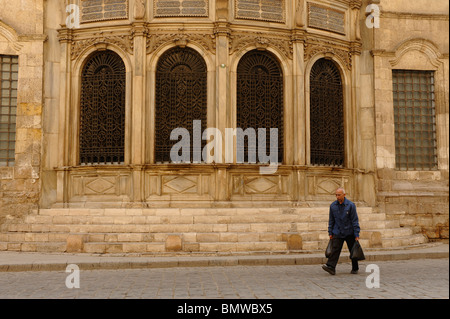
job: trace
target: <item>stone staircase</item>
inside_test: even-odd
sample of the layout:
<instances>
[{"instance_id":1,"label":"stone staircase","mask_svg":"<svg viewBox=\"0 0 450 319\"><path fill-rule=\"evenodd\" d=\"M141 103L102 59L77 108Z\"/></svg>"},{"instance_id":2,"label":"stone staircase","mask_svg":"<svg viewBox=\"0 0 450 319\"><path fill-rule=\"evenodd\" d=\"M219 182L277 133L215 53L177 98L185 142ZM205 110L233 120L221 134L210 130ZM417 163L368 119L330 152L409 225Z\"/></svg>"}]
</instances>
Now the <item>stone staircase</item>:
<instances>
[{"instance_id":1,"label":"stone staircase","mask_svg":"<svg viewBox=\"0 0 450 319\"><path fill-rule=\"evenodd\" d=\"M136 209L122 208L63 208L41 209L18 220L10 220L0 226L0 250L36 252L56 252L114 254L153 254L157 255L198 253L207 254L312 252L325 249L328 241L328 207L296 208L140 208ZM421 244L428 240L421 234L415 234L412 228L400 226L399 221L387 220L385 213L377 213L370 207L357 207L361 228L361 245L366 248L389 248Z\"/></svg>"}]
</instances>

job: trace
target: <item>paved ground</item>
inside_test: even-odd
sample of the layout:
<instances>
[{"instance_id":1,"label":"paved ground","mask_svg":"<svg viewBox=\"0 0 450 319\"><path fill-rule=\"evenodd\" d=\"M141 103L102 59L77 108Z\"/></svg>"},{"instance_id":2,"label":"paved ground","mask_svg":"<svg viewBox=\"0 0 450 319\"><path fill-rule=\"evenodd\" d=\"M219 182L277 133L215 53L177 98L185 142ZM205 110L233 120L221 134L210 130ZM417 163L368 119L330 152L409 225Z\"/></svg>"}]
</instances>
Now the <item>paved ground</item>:
<instances>
[{"instance_id":1,"label":"paved ground","mask_svg":"<svg viewBox=\"0 0 450 319\"><path fill-rule=\"evenodd\" d=\"M356 275L350 274L351 263L339 263L336 276L330 275L321 269L320 265L239 266L197 267L182 267L108 270L80 270L78 280L76 278L77 271L48 271L0 272L0 298L27 299L45 298L120 299L130 298L135 299L160 298L165 299L256 299L319 298L332 299L336 298L389 299L401 299L449 298L449 258L440 259L423 259L370 262L360 262L360 272ZM367 288L377 283L377 266L379 271L379 287ZM74 288L67 288L66 283L70 286ZM80 288L76 288L78 281Z\"/></svg>"}]
</instances>

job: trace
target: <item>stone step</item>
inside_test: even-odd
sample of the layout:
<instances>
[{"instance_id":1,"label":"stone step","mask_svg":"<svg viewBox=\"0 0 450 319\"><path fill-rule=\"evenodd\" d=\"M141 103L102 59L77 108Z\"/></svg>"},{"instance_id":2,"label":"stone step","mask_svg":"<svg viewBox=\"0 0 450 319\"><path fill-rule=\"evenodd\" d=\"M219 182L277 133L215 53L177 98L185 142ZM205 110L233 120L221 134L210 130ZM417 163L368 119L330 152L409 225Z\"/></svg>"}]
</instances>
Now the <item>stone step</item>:
<instances>
[{"instance_id":1,"label":"stone step","mask_svg":"<svg viewBox=\"0 0 450 319\"><path fill-rule=\"evenodd\" d=\"M328 240L321 240L319 241L303 241L302 245L302 249L308 251L325 251L326 248L328 244ZM364 250L365 247L369 248L370 246L370 241L367 239L359 239L360 243ZM346 244L345 241L343 246L342 251L348 251L348 249Z\"/></svg>"},{"instance_id":2,"label":"stone step","mask_svg":"<svg viewBox=\"0 0 450 319\"><path fill-rule=\"evenodd\" d=\"M0 242L0 251L12 251L33 252L45 252L51 253L66 252L67 248L67 244L65 240L64 242Z\"/></svg>"},{"instance_id":3,"label":"stone step","mask_svg":"<svg viewBox=\"0 0 450 319\"><path fill-rule=\"evenodd\" d=\"M120 208L116 209L112 208L97 209L91 208L63 208L41 209L38 211L38 215L45 216L228 216L251 215L291 215L326 216L328 219L329 207L311 207L309 208L125 208ZM374 213L372 207L362 207L358 209L358 215L377 215L378 218L385 218L385 214L378 213Z\"/></svg>"},{"instance_id":4,"label":"stone step","mask_svg":"<svg viewBox=\"0 0 450 319\"><path fill-rule=\"evenodd\" d=\"M67 241L68 237L74 235L79 236L83 236L85 242L165 242L166 238L175 233L79 233L57 232L51 233L47 232L43 233L34 233L30 232L18 233L10 232L12 233L0 233L0 242L54 242ZM176 234L183 238L183 241L192 242L275 242L284 241L282 233L276 232L265 232L261 233L255 232L222 232L200 233L194 233L184 233Z\"/></svg>"},{"instance_id":5,"label":"stone step","mask_svg":"<svg viewBox=\"0 0 450 319\"><path fill-rule=\"evenodd\" d=\"M404 237L387 238L383 239L382 243L382 247L385 248L392 248L406 246L404 247L409 246L421 244L428 242L428 240L424 235L420 234L412 234L414 235L402 236Z\"/></svg>"},{"instance_id":6,"label":"stone step","mask_svg":"<svg viewBox=\"0 0 450 319\"><path fill-rule=\"evenodd\" d=\"M221 251L228 252L255 251L284 251L295 249L310 250L325 249L328 242L328 206L319 207L283 208L151 208L126 209L106 208L101 209L87 208L41 209L17 221L9 221L0 227L0 250L42 251L70 251L74 242L84 252L100 253L157 252L167 252L168 237L176 237L182 251L209 252ZM399 220L387 220L385 214L375 212L369 207L358 208L361 228L361 242L367 247L393 247L409 241L420 242L424 237L414 236L412 228L400 227Z\"/></svg>"},{"instance_id":7,"label":"stone step","mask_svg":"<svg viewBox=\"0 0 450 319\"><path fill-rule=\"evenodd\" d=\"M183 216L177 215L173 216L167 215L162 216L146 215L53 215L30 215L25 217L25 223L36 224L150 224L173 223L208 223L221 224L263 222L308 222L317 222L328 223L328 214L315 215L305 214L248 214L246 215L234 215L230 216L222 215L191 215ZM384 214L360 214L360 223L371 222L381 222L386 221ZM389 222L395 222L394 220Z\"/></svg>"}]
</instances>

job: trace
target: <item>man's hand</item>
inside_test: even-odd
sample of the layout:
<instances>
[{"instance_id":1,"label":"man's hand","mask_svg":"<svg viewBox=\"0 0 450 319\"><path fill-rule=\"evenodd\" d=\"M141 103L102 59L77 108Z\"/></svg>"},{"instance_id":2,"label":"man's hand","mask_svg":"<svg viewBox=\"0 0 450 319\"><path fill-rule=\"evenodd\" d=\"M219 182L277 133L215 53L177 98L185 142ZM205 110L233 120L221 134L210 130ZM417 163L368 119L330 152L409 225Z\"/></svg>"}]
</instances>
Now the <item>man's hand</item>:
<instances>
[{"instance_id":1,"label":"man's hand","mask_svg":"<svg viewBox=\"0 0 450 319\"><path fill-rule=\"evenodd\" d=\"M329 238L332 239L333 237L333 235L329 235Z\"/></svg>"},{"instance_id":2,"label":"man's hand","mask_svg":"<svg viewBox=\"0 0 450 319\"><path fill-rule=\"evenodd\" d=\"M359 237L355 237L355 240L358 241L359 241Z\"/></svg>"}]
</instances>

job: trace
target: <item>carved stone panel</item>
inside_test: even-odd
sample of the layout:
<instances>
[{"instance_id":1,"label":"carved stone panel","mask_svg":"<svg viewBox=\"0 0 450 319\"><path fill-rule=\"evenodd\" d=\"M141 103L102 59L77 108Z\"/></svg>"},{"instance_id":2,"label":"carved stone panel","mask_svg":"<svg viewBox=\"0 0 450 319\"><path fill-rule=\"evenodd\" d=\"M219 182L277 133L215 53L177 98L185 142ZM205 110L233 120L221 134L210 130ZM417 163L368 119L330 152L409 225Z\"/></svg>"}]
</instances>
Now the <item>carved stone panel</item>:
<instances>
[{"instance_id":1,"label":"carved stone panel","mask_svg":"<svg viewBox=\"0 0 450 319\"><path fill-rule=\"evenodd\" d=\"M347 195L351 195L351 179L349 176L315 175L309 176L307 176L307 195L317 199L321 197L324 197L328 199L333 199L334 191L339 187L345 187Z\"/></svg>"},{"instance_id":2,"label":"carved stone panel","mask_svg":"<svg viewBox=\"0 0 450 319\"><path fill-rule=\"evenodd\" d=\"M193 16L208 17L209 11L209 0L154 0L154 17L172 17L189 16Z\"/></svg>"},{"instance_id":3,"label":"carved stone panel","mask_svg":"<svg viewBox=\"0 0 450 319\"><path fill-rule=\"evenodd\" d=\"M246 174L231 174L230 179L231 185L231 194L234 199L264 198L267 200L284 200L289 199L290 195L289 188L290 190L290 176L282 174L268 176L245 173Z\"/></svg>"},{"instance_id":4,"label":"carved stone panel","mask_svg":"<svg viewBox=\"0 0 450 319\"><path fill-rule=\"evenodd\" d=\"M209 199L213 194L214 187L211 187L211 174L169 174L149 172L145 174L144 184L145 182L145 198L148 200L164 199L169 198L178 200Z\"/></svg>"},{"instance_id":5,"label":"carved stone panel","mask_svg":"<svg viewBox=\"0 0 450 319\"><path fill-rule=\"evenodd\" d=\"M235 17L239 19L247 19L268 21L281 22L285 21L285 0L235 0Z\"/></svg>"},{"instance_id":6,"label":"carved stone panel","mask_svg":"<svg viewBox=\"0 0 450 319\"><path fill-rule=\"evenodd\" d=\"M129 197L131 192L131 184L130 175L127 173L72 173L70 177L70 198L89 196L95 201L96 195L100 199L106 197L113 199L120 199L116 196L124 196Z\"/></svg>"},{"instance_id":7,"label":"carved stone panel","mask_svg":"<svg viewBox=\"0 0 450 319\"><path fill-rule=\"evenodd\" d=\"M325 30L341 34L345 34L345 12L324 6L311 3L308 3L308 27L315 28Z\"/></svg>"},{"instance_id":8,"label":"carved stone panel","mask_svg":"<svg viewBox=\"0 0 450 319\"><path fill-rule=\"evenodd\" d=\"M104 20L123 19L128 19L128 0L85 0L81 2L81 23L88 22L100 21Z\"/></svg>"}]
</instances>

